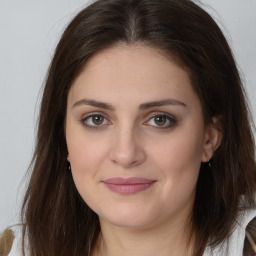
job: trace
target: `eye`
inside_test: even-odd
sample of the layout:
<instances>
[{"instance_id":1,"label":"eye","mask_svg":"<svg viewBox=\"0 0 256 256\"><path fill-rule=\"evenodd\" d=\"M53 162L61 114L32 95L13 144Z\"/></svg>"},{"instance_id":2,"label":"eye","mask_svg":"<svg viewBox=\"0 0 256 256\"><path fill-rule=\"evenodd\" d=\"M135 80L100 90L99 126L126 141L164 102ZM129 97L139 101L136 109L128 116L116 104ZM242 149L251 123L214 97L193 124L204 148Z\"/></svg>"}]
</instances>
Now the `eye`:
<instances>
[{"instance_id":1,"label":"eye","mask_svg":"<svg viewBox=\"0 0 256 256\"><path fill-rule=\"evenodd\" d=\"M97 114L91 114L91 115L86 117L81 120L82 124L86 126L86 127L93 128L97 128L101 126L110 124L110 121L106 119L103 115Z\"/></svg>"},{"instance_id":2,"label":"eye","mask_svg":"<svg viewBox=\"0 0 256 256\"><path fill-rule=\"evenodd\" d=\"M165 114L158 114L156 115L155 115L151 118L144 124L149 125L158 128L169 128L176 124L177 120L173 117Z\"/></svg>"}]
</instances>

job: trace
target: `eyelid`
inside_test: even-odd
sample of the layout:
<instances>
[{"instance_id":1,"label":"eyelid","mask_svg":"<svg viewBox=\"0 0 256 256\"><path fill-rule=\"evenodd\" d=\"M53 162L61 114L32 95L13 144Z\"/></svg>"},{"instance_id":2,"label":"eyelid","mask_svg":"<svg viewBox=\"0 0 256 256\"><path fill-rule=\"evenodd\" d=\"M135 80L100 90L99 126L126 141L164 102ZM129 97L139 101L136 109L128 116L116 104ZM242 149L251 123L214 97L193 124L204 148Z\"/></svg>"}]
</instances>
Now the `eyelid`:
<instances>
[{"instance_id":1,"label":"eyelid","mask_svg":"<svg viewBox=\"0 0 256 256\"><path fill-rule=\"evenodd\" d=\"M84 127L85 126L86 128L93 129L101 129L107 125L109 125L113 123L108 119L110 118L107 118L105 113L99 112L91 112L85 115L81 118L80 117L80 121ZM87 123L86 124L86 120L94 116L100 116L104 118L109 123L105 124L97 125L93 126L95 125L91 125Z\"/></svg>"},{"instance_id":2,"label":"eyelid","mask_svg":"<svg viewBox=\"0 0 256 256\"><path fill-rule=\"evenodd\" d=\"M147 118L147 121L142 124L149 126L150 126L157 129L163 129L161 130L173 128L173 126L175 126L177 122L177 118L174 116L168 113L164 112L153 112L155 113L151 113L150 118ZM166 116L167 120L172 123L171 125L167 126L160 126L147 124L150 120L158 116Z\"/></svg>"},{"instance_id":3,"label":"eyelid","mask_svg":"<svg viewBox=\"0 0 256 256\"><path fill-rule=\"evenodd\" d=\"M163 129L161 130L173 128L173 126L175 126L177 122L177 118L174 116L170 114L165 112L160 112L156 111L147 115L148 117L146 122L143 122L144 125L149 126L156 129ZM80 117L80 121L84 127L91 129L102 129L109 125L113 124L112 123L110 120L110 119L106 113L102 112L92 112L85 114L81 119ZM165 125L161 126L148 124L148 122L152 119L156 117L157 116L166 116L167 120L168 121L172 123L166 127ZM105 124L95 125L91 125L87 123L86 124L86 119L87 119L94 116L102 116L108 122Z\"/></svg>"}]
</instances>

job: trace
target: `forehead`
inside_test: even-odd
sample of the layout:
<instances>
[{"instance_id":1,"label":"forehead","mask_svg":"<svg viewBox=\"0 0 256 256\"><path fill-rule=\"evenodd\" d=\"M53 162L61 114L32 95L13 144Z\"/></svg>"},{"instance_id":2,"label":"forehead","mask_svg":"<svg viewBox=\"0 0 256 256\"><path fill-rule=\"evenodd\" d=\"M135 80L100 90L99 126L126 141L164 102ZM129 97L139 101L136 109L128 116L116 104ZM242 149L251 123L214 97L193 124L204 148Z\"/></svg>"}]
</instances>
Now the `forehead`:
<instances>
[{"instance_id":1,"label":"forehead","mask_svg":"<svg viewBox=\"0 0 256 256\"><path fill-rule=\"evenodd\" d=\"M146 101L157 100L169 97L175 97L178 99L185 96L189 98L197 97L193 91L188 72L179 65L169 56L162 51L145 45L128 45L120 44L108 49L106 49L96 54L88 61L80 74L74 82L70 91L72 98L78 99L82 97L91 98L104 101L109 100L114 101L116 97L118 99L126 99L130 104L136 98L141 101Z\"/></svg>"}]
</instances>

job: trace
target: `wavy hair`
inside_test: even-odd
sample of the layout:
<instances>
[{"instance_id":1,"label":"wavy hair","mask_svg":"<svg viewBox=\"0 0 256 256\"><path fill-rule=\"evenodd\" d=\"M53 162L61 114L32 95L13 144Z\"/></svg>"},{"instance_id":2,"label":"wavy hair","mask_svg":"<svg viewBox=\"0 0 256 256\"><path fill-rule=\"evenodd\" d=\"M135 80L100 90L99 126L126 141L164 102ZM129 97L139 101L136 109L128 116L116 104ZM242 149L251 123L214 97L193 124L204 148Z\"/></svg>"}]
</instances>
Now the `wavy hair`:
<instances>
[{"instance_id":1,"label":"wavy hair","mask_svg":"<svg viewBox=\"0 0 256 256\"><path fill-rule=\"evenodd\" d=\"M213 117L220 117L222 124L222 143L211 160L211 168L206 164L201 165L191 223L195 245L194 256L202 255L207 243L214 247L228 237L241 211L255 207L254 196L256 189L255 145L250 122L250 114L245 93L234 58L225 37L216 23L209 14L193 2L188 0L98 0L81 11L66 28L58 44L48 73L42 98L35 151L31 166L31 178L23 201L22 216L28 243L30 256L71 256L90 255L100 232L98 216L87 206L80 196L74 184L71 174L68 170L67 151L64 128L68 92L74 80L80 73L88 60L99 51L113 46L121 42L130 45L139 43L159 49L172 56L178 64L184 67L189 73L192 85L201 102L204 114L205 123L210 123Z\"/></svg>"}]
</instances>

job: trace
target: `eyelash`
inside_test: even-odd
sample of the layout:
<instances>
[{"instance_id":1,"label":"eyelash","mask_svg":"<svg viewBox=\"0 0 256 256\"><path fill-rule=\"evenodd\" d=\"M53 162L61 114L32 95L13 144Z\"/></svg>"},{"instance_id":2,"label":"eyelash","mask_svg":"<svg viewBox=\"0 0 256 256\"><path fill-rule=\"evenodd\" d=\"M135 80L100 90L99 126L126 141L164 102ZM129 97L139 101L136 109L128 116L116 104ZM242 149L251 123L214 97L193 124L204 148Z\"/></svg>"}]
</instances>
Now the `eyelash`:
<instances>
[{"instance_id":1,"label":"eyelash","mask_svg":"<svg viewBox=\"0 0 256 256\"><path fill-rule=\"evenodd\" d=\"M152 128L164 130L165 129L169 129L173 127L177 122L177 120L175 117L168 114L162 113L159 113L155 114L147 121L143 123L144 125L151 126ZM81 119L80 121L84 127L91 129L102 129L103 127L104 126L112 124L104 115L96 113L93 113ZM165 121L163 125L151 125L147 123L151 122L149 121L159 117L164 118L165 118ZM88 120L94 117L98 117L103 118L103 123L104 124L98 124L100 125L94 124L95 125L88 124ZM166 126L166 122L170 123ZM105 121L108 123L104 123Z\"/></svg>"},{"instance_id":2,"label":"eyelash","mask_svg":"<svg viewBox=\"0 0 256 256\"><path fill-rule=\"evenodd\" d=\"M166 129L170 129L171 128L177 123L177 119L175 117L168 114L163 113L159 113L154 115L148 120L143 124L148 125L154 128L158 129L162 129L162 130ZM151 120L152 120L156 118L159 118L157 117L165 118L165 122L162 126L160 125L154 125L146 124ZM166 123L167 122L170 124L166 125Z\"/></svg>"},{"instance_id":3,"label":"eyelash","mask_svg":"<svg viewBox=\"0 0 256 256\"><path fill-rule=\"evenodd\" d=\"M91 115L85 117L80 120L83 126L87 127L85 128L94 129L98 129L102 128L102 126L108 125L112 124L111 123L108 119L104 117L104 115L96 113L94 113L90 114ZM88 119L92 118L94 117L98 117L103 118L103 123L106 119L108 123L106 124L94 125L88 124Z\"/></svg>"}]
</instances>

